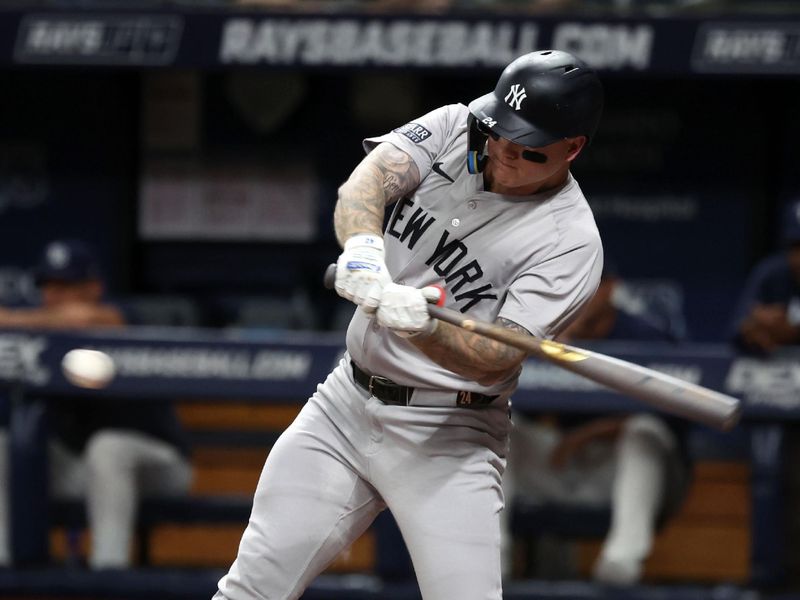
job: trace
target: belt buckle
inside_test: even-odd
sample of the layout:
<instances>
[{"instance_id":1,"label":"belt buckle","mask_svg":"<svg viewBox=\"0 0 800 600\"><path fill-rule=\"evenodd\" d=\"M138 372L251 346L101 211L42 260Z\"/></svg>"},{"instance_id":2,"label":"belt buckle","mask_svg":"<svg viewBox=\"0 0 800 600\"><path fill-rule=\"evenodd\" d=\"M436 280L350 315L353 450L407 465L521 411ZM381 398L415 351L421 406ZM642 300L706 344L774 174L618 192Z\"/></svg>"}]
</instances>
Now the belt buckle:
<instances>
[{"instance_id":1,"label":"belt buckle","mask_svg":"<svg viewBox=\"0 0 800 600\"><path fill-rule=\"evenodd\" d=\"M376 397L386 404L394 404L409 405L409 388L399 385L390 379L381 376L371 375L369 378L367 388L369 392L372 396ZM402 402L398 402L386 395L391 390L405 390L405 396L402 400ZM374 391L377 383L383 385L383 389L386 393L378 396Z\"/></svg>"},{"instance_id":2,"label":"belt buckle","mask_svg":"<svg viewBox=\"0 0 800 600\"><path fill-rule=\"evenodd\" d=\"M368 390L371 395L374 395L373 390L375 381L378 381L378 383L387 384L392 382L384 377L374 375L370 375L368 383Z\"/></svg>"}]
</instances>

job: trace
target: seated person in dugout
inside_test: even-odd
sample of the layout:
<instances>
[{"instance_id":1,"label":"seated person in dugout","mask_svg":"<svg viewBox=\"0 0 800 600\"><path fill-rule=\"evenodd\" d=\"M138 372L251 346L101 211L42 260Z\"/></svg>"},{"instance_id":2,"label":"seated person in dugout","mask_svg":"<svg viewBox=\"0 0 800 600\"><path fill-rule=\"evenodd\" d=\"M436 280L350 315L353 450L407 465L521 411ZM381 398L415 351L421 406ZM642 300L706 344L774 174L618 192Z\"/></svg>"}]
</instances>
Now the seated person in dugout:
<instances>
[{"instance_id":1,"label":"seated person in dugout","mask_svg":"<svg viewBox=\"0 0 800 600\"><path fill-rule=\"evenodd\" d=\"M800 200L788 203L783 212L781 241L783 246L780 251L761 260L752 270L741 293L733 321L733 341L738 348L744 351L768 355L783 346L800 344Z\"/></svg>"},{"instance_id":2,"label":"seated person in dugout","mask_svg":"<svg viewBox=\"0 0 800 600\"><path fill-rule=\"evenodd\" d=\"M92 542L88 561L91 568L124 568L131 564L130 549L135 523L138 500L145 495L180 495L188 492L192 477L188 447L173 408L168 401L126 401L104 398L78 398L61 398L48 406L49 438L49 482L51 494L56 498L85 498ZM104 300L104 285L97 260L88 245L75 239L48 243L35 272L42 302L37 307L14 309L0 308L0 328L73 329L125 326L125 318L118 308ZM8 432L0 428L0 565L10 565L12 561L9 531L9 479Z\"/></svg>"},{"instance_id":3,"label":"seated person in dugout","mask_svg":"<svg viewBox=\"0 0 800 600\"><path fill-rule=\"evenodd\" d=\"M611 524L592 572L594 580L612 585L633 585L642 579L644 560L649 556L657 528L678 509L684 498L689 476L685 445L685 425L677 420L650 413L610 415L564 413L560 414L534 415L515 412L507 471L503 483L508 507L521 500L527 503L558 504L566 507L611 506ZM607 261L598 290L576 319L558 339L564 342L583 339L620 339L644 341L674 341L672 334L659 326L659 320L626 311L613 298L621 281ZM571 541L543 538L537 542L538 572L532 575L548 578L571 578L577 576ZM512 575L513 532L510 528L510 510L503 511L504 571Z\"/></svg>"}]
</instances>

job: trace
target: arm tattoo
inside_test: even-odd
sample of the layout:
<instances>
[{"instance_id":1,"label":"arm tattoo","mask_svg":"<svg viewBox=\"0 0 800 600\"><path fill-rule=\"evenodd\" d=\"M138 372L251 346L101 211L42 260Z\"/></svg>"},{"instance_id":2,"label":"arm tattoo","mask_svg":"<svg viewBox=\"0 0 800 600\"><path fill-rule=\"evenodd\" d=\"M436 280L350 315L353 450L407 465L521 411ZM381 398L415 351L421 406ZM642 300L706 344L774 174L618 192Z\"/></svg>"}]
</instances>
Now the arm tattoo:
<instances>
[{"instance_id":1,"label":"arm tattoo","mask_svg":"<svg viewBox=\"0 0 800 600\"><path fill-rule=\"evenodd\" d=\"M504 327L526 335L531 335L529 331L523 327L516 323L510 320L500 317L499 316L495 323Z\"/></svg>"},{"instance_id":2,"label":"arm tattoo","mask_svg":"<svg viewBox=\"0 0 800 600\"><path fill-rule=\"evenodd\" d=\"M347 181L339 188L338 199L334 213L334 224L337 238L341 244L354 234L361 233L370 233L381 234L385 207L411 192L420 184L420 175L416 165L408 154L387 143L381 143L355 168Z\"/></svg>"},{"instance_id":3,"label":"arm tattoo","mask_svg":"<svg viewBox=\"0 0 800 600\"><path fill-rule=\"evenodd\" d=\"M436 363L456 373L481 383L492 383L509 375L517 370L527 355L524 351L500 342L446 323L440 322L434 334L423 339L411 338L414 344ZM502 326L524 334L531 335L526 329L508 319L498 318L496 323Z\"/></svg>"}]
</instances>

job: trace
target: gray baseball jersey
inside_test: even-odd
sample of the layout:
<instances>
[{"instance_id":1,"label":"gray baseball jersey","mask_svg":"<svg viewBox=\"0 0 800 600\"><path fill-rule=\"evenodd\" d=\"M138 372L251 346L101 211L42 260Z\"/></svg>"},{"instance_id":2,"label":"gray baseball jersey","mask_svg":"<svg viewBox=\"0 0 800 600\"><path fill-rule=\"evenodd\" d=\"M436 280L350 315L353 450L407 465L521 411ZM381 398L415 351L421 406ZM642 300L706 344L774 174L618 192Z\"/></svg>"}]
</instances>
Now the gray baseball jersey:
<instances>
[{"instance_id":1,"label":"gray baseball jersey","mask_svg":"<svg viewBox=\"0 0 800 600\"><path fill-rule=\"evenodd\" d=\"M421 182L414 195L396 203L385 232L386 262L394 282L419 287L437 284L446 290L446 306L466 312L480 320L494 322L499 316L515 322L539 337L552 337L565 327L597 288L602 268L602 246L593 215L579 187L571 175L563 187L530 196L507 196L484 191L483 176L469 174L466 167L468 110L463 104L444 106L388 134L364 141L367 151L381 142L389 142L410 155L420 170ZM461 390L509 396L517 385L515 377L487 388L437 365L409 343L358 309L347 332L347 347L352 357L363 369L415 388Z\"/></svg>"},{"instance_id":2,"label":"gray baseball jersey","mask_svg":"<svg viewBox=\"0 0 800 600\"><path fill-rule=\"evenodd\" d=\"M488 388L439 367L409 344L357 310L347 333L348 354L322 383L270 452L256 490L252 513L235 561L213 600L298 599L312 580L388 506L397 521L410 554L424 600L502 600L499 516L503 506L502 483L510 422L505 401L516 385L515 377ZM365 141L368 148L387 140L409 154L418 166L422 182L414 195L397 203L385 233L387 265L395 281L416 286L440 284L447 290L447 305L488 321L504 316L540 336L552 336L565 326L598 285L603 254L594 221L577 183L570 177L561 189L522 198L484 192L482 177L467 174L467 108L459 104L441 108L385 136ZM350 355L364 370L416 388L409 406L385 404L354 381ZM455 390L501 395L493 404L476 408L457 407Z\"/></svg>"}]
</instances>

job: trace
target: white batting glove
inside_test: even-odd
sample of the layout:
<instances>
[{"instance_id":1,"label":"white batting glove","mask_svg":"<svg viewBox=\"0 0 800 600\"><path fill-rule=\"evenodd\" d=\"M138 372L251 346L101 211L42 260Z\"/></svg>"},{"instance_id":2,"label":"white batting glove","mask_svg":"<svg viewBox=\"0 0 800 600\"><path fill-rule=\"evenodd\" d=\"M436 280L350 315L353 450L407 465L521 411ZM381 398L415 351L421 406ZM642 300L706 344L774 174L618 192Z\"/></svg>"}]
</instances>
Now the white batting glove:
<instances>
[{"instance_id":1,"label":"white batting glove","mask_svg":"<svg viewBox=\"0 0 800 600\"><path fill-rule=\"evenodd\" d=\"M379 236L371 234L359 234L351 237L344 243L344 250L337 261L335 288L339 295L361 306L366 312L374 312L380 301L382 287L392 281L384 260L384 246L383 239Z\"/></svg>"},{"instance_id":2,"label":"white batting glove","mask_svg":"<svg viewBox=\"0 0 800 600\"><path fill-rule=\"evenodd\" d=\"M435 302L440 299L442 291L435 287L428 287L421 289L392 283L388 283L383 289L377 313L377 317L380 324L391 329L394 333L402 337L412 337L422 333L430 335L435 331L438 321L431 318L428 313L429 300Z\"/></svg>"}]
</instances>

